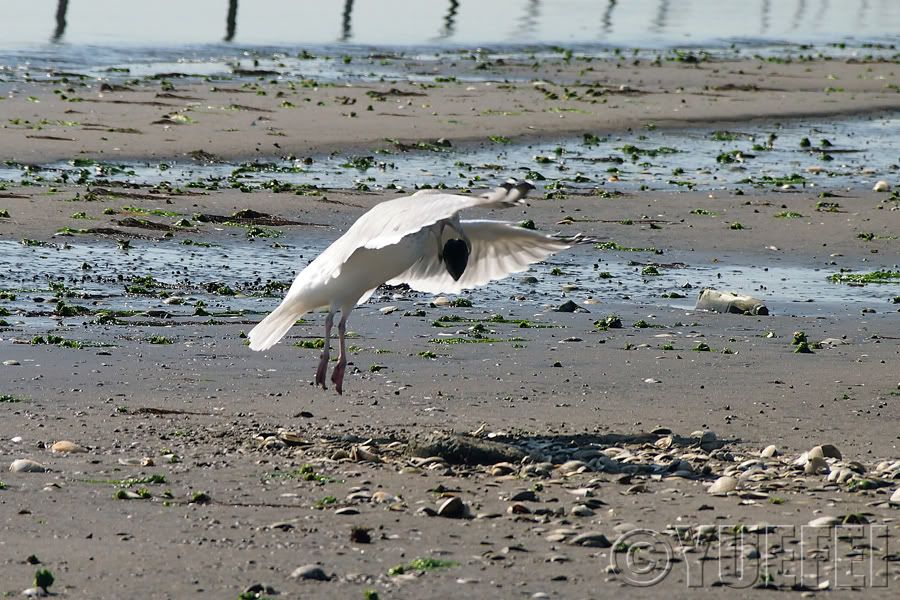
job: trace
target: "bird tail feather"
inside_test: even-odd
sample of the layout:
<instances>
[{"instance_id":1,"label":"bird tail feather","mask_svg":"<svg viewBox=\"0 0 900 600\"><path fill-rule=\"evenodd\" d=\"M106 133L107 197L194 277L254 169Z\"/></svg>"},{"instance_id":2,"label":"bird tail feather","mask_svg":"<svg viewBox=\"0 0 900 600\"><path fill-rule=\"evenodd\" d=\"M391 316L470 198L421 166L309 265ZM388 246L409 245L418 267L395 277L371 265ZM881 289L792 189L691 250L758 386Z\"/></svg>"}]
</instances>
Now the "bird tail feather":
<instances>
[{"instance_id":1,"label":"bird tail feather","mask_svg":"<svg viewBox=\"0 0 900 600\"><path fill-rule=\"evenodd\" d=\"M261 351L270 348L282 338L301 316L309 310L294 299L289 298L284 300L277 308L259 323L249 332L250 348L255 351Z\"/></svg>"}]
</instances>

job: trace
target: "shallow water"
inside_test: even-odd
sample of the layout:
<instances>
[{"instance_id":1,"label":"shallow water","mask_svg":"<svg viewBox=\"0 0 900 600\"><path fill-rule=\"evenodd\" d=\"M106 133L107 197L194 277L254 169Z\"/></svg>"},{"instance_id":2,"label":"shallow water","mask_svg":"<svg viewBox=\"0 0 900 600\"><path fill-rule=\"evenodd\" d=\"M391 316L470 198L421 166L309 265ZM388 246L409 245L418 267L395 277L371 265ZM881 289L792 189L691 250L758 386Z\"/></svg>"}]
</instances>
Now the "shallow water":
<instances>
[{"instance_id":1,"label":"shallow water","mask_svg":"<svg viewBox=\"0 0 900 600\"><path fill-rule=\"evenodd\" d=\"M814 44L817 51L835 54L897 53L895 48L872 48L872 44L892 46L900 42L900 4L889 0L797 0L779 3L766 0L726 3L715 0L632 0L627 2L578 0L499 0L485 3L468 0L411 3L404 0L362 0L339 2L260 0L245 2L218 0L127 2L112 0L25 3L15 0L0 0L0 64L8 69L3 77L14 77L21 69L74 71L98 74L107 66L131 68L132 77L175 70L205 74L230 72L229 64L252 56L263 59L262 67L274 66L288 73L331 79L370 74L400 77L410 76L381 65L344 65L339 61L298 61L294 58L301 48L317 54L368 56L374 49L420 56L460 47L482 47L501 52L565 45L581 53L604 56L613 47L656 49L691 47L733 52L748 49L752 54L802 50L797 45Z\"/></svg>"},{"instance_id":2,"label":"shallow water","mask_svg":"<svg viewBox=\"0 0 900 600\"><path fill-rule=\"evenodd\" d=\"M900 116L891 115L878 118L856 118L823 122L793 121L781 124L742 126L724 131L706 129L647 130L624 136L602 136L594 140L568 137L531 144L508 143L504 140L452 147L430 146L431 150L400 151L395 144L387 141L355 157L348 154L314 156L310 165L298 160L271 159L254 163L234 164L152 163L54 163L39 171L19 165L0 165L0 181L27 181L61 183L63 179L88 183L102 180L154 185L166 182L176 186L257 188L275 182L331 188L383 189L396 186L407 190L424 184L454 188L483 187L510 176L529 179L560 193L601 188L608 191L644 189L657 190L745 188L749 186L784 187L871 188L874 182L900 170ZM809 167L823 169L819 174L806 172ZM619 177L617 182L607 181L612 176ZM801 146L805 137L810 147ZM779 180L796 175L792 181Z\"/></svg>"},{"instance_id":3,"label":"shallow water","mask_svg":"<svg viewBox=\"0 0 900 600\"><path fill-rule=\"evenodd\" d=\"M73 237L59 237L53 245L30 247L11 241L0 241L0 289L14 291L17 299L0 303L12 311L23 309L29 314L22 320L31 329L52 326L51 312L57 304L48 282L63 282L74 295L65 302L98 310L137 311L164 310L176 317L192 317L199 300L213 318L226 319L243 310L247 314L265 313L274 308L284 291L265 291L265 284L272 281L288 284L299 269L325 248L330 239L295 233L286 235L284 247L276 248L264 241L230 243L220 247L185 247L174 241L132 241L130 251L122 251L111 241L102 239L87 243ZM773 314L817 315L858 314L862 306L884 310L897 290L895 285L848 286L830 283L826 277L832 272L766 259L765 266L741 264L678 263L678 256L649 253L600 251L590 247L578 247L528 271L466 294L476 306L491 306L502 312L523 299L528 305L556 305L571 297L579 302L591 296L610 306L633 304L645 307L672 307L691 311L699 291L706 287L748 293L764 300ZM146 284L152 294L126 293L126 287L145 275L152 275L156 283ZM237 295L211 293L209 285L227 284ZM647 264L659 264L660 276L645 276L640 273ZM164 305L161 294L183 297L184 304ZM375 295L373 302L391 301L389 290ZM680 293L684 298L662 298L662 294ZM609 312L609 308L591 307L592 312ZM523 280L532 274L538 282ZM19 314L6 319L19 320ZM431 296L419 296L425 302Z\"/></svg>"}]
</instances>

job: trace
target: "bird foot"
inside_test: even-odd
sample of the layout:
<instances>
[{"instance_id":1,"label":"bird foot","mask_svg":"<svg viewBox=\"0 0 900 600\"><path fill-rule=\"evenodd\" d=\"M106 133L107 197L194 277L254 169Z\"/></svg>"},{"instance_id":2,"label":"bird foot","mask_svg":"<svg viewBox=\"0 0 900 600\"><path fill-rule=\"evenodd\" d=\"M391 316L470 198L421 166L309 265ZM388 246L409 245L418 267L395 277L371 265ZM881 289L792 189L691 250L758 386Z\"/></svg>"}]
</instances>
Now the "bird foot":
<instances>
[{"instance_id":1,"label":"bird foot","mask_svg":"<svg viewBox=\"0 0 900 600\"><path fill-rule=\"evenodd\" d=\"M338 362L333 371L332 376L332 381L338 394L342 394L342 387L345 371L346 365L346 361L342 361L344 360Z\"/></svg>"},{"instance_id":2,"label":"bird foot","mask_svg":"<svg viewBox=\"0 0 900 600\"><path fill-rule=\"evenodd\" d=\"M327 389L326 384L326 380L327 368L329 360L329 357L327 353L323 353L316 371L315 385L320 386L324 389Z\"/></svg>"}]
</instances>

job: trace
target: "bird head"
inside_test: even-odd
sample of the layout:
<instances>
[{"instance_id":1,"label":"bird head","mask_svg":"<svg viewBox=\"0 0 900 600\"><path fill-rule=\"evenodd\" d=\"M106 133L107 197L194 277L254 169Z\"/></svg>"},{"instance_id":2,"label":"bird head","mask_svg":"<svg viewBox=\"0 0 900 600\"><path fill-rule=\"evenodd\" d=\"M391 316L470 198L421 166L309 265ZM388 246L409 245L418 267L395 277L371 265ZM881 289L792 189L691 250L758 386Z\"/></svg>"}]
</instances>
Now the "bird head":
<instances>
[{"instance_id":1,"label":"bird head","mask_svg":"<svg viewBox=\"0 0 900 600\"><path fill-rule=\"evenodd\" d=\"M441 255L441 259L444 264L447 271L455 281L458 281L463 274L467 265L470 252L468 243L464 240L460 239L449 239L444 244Z\"/></svg>"}]
</instances>

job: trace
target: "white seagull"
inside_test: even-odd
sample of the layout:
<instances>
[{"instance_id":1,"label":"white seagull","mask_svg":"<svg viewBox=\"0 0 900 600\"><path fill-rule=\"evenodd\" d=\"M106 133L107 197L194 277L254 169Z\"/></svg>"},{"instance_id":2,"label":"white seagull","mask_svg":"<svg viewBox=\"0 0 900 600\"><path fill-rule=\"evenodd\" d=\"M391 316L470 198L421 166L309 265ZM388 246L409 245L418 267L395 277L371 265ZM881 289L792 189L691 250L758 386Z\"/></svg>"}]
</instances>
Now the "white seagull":
<instances>
[{"instance_id":1,"label":"white seagull","mask_svg":"<svg viewBox=\"0 0 900 600\"><path fill-rule=\"evenodd\" d=\"M378 286L387 283L393 285L404 283L414 290L429 293L458 293L527 269L530 264L585 240L582 236L566 237L548 235L507 222L486 220L460 220L460 211L471 208L502 208L522 204L526 195L533 187L530 183L510 180L494 191L477 197L450 194L435 190L421 190L412 195L382 202L365 213L339 238L298 274L280 305L249 332L250 348L256 351L266 350L279 341L303 314L326 306L329 310L325 323L324 346L314 382L324 388L330 350L330 339L335 313L341 310L338 326L339 356L331 378L337 391L341 394L347 359L345 340L347 318L354 307L367 301Z\"/></svg>"}]
</instances>

